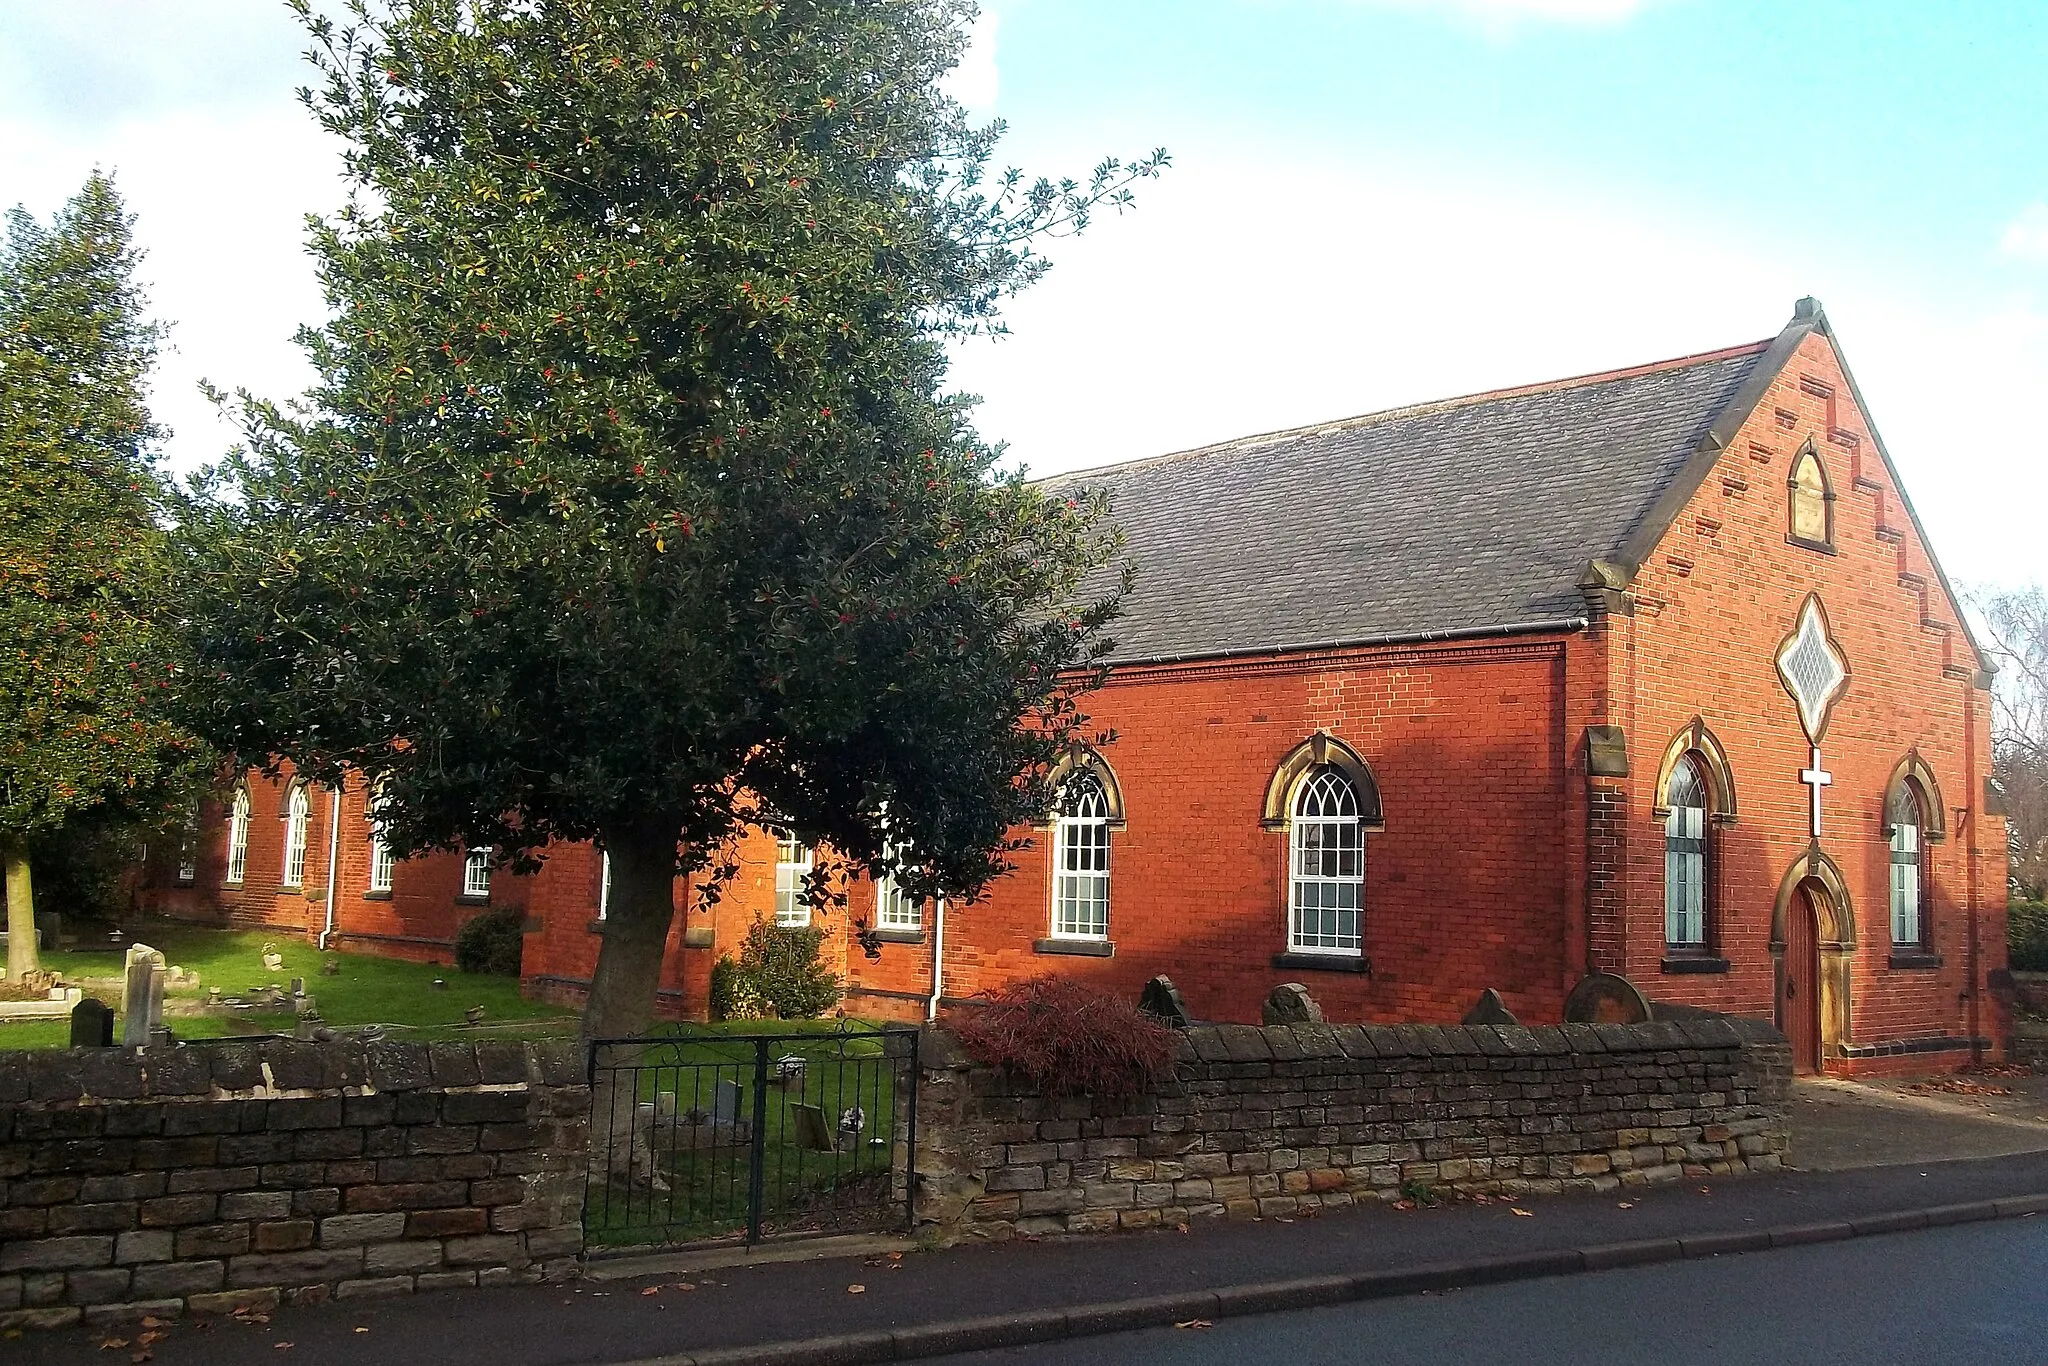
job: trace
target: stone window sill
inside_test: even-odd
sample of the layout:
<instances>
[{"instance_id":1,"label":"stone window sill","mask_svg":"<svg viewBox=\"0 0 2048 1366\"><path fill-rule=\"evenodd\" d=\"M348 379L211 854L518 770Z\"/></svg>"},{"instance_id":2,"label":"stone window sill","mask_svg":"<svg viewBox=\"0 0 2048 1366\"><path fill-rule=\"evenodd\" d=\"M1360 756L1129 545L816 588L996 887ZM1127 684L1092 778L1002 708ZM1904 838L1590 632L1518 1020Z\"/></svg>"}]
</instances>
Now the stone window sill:
<instances>
[{"instance_id":1,"label":"stone window sill","mask_svg":"<svg viewBox=\"0 0 2048 1366\"><path fill-rule=\"evenodd\" d=\"M1836 548L1832 543L1812 540L1792 535L1787 535L1786 540L1789 545L1830 555L1837 554Z\"/></svg>"},{"instance_id":2,"label":"stone window sill","mask_svg":"<svg viewBox=\"0 0 2048 1366\"><path fill-rule=\"evenodd\" d=\"M240 890L244 888L245 884L243 880L227 880L222 883L223 890Z\"/></svg>"},{"instance_id":3,"label":"stone window sill","mask_svg":"<svg viewBox=\"0 0 2048 1366\"><path fill-rule=\"evenodd\" d=\"M1908 948L1894 948L1888 958L1888 968L1895 970L1929 970L1941 968L1944 958L1939 954Z\"/></svg>"},{"instance_id":4,"label":"stone window sill","mask_svg":"<svg viewBox=\"0 0 2048 1366\"><path fill-rule=\"evenodd\" d=\"M1731 968L1730 960L1724 957L1701 955L1669 955L1661 960L1660 971L1667 974L1716 974L1729 972Z\"/></svg>"},{"instance_id":5,"label":"stone window sill","mask_svg":"<svg viewBox=\"0 0 2048 1366\"><path fill-rule=\"evenodd\" d=\"M388 889L366 889L362 895L364 900L373 901L392 901L392 891Z\"/></svg>"},{"instance_id":6,"label":"stone window sill","mask_svg":"<svg viewBox=\"0 0 2048 1366\"><path fill-rule=\"evenodd\" d=\"M455 899L455 904L469 906L486 906L490 904L489 894L483 895L459 894Z\"/></svg>"},{"instance_id":7,"label":"stone window sill","mask_svg":"<svg viewBox=\"0 0 2048 1366\"><path fill-rule=\"evenodd\" d=\"M1285 969L1345 973L1371 976L1370 960L1362 955L1291 952L1282 952L1271 959L1273 967Z\"/></svg>"},{"instance_id":8,"label":"stone window sill","mask_svg":"<svg viewBox=\"0 0 2048 1366\"><path fill-rule=\"evenodd\" d=\"M884 928L871 931L873 941L884 944L921 944L925 942L925 933L920 929L896 928Z\"/></svg>"},{"instance_id":9,"label":"stone window sill","mask_svg":"<svg viewBox=\"0 0 2048 1366\"><path fill-rule=\"evenodd\" d=\"M587 922L587 932L593 934L603 934L606 922L603 918L594 918Z\"/></svg>"},{"instance_id":10,"label":"stone window sill","mask_svg":"<svg viewBox=\"0 0 2048 1366\"><path fill-rule=\"evenodd\" d=\"M1106 939L1043 938L1033 941L1033 951L1040 954L1099 957L1114 957L1115 943Z\"/></svg>"}]
</instances>

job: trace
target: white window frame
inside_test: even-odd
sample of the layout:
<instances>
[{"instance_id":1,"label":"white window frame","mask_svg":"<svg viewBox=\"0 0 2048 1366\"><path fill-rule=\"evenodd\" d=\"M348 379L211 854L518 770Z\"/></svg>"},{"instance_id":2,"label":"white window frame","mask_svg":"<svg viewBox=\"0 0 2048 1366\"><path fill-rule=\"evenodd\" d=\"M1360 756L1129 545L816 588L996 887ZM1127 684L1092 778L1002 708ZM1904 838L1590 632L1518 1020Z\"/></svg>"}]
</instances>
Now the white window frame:
<instances>
[{"instance_id":1,"label":"white window frame","mask_svg":"<svg viewBox=\"0 0 2048 1366\"><path fill-rule=\"evenodd\" d=\"M777 826L773 831L777 842L775 872L775 925L787 928L804 928L812 924L812 909L807 893L807 881L815 866L815 851L799 839L793 830Z\"/></svg>"},{"instance_id":2,"label":"white window frame","mask_svg":"<svg viewBox=\"0 0 2048 1366\"><path fill-rule=\"evenodd\" d=\"M287 815L281 885L285 889L296 890L304 887L311 808L306 785L298 782L292 788L287 801Z\"/></svg>"},{"instance_id":3,"label":"white window frame","mask_svg":"<svg viewBox=\"0 0 2048 1366\"><path fill-rule=\"evenodd\" d=\"M1706 950L1708 942L1707 910L1709 790L1706 775L1697 758L1681 756L1663 795L1667 805L1664 822L1665 892L1665 948L1695 954ZM1673 797L1681 776L1689 776L1698 804L1678 804Z\"/></svg>"},{"instance_id":4,"label":"white window frame","mask_svg":"<svg viewBox=\"0 0 2048 1366\"><path fill-rule=\"evenodd\" d=\"M1893 819L1888 840L1888 885L1892 943L1895 948L1919 949L1925 945L1925 849L1923 809L1918 794L1908 785L1895 798L1889 816ZM1901 803L1911 804L1911 821L1897 820Z\"/></svg>"},{"instance_id":5,"label":"white window frame","mask_svg":"<svg viewBox=\"0 0 2048 1366\"><path fill-rule=\"evenodd\" d=\"M1054 823L1051 934L1054 939L1100 942L1109 938L1111 882L1110 822L1107 795L1096 775L1084 771L1068 779L1059 793Z\"/></svg>"},{"instance_id":6,"label":"white window frame","mask_svg":"<svg viewBox=\"0 0 2048 1366\"><path fill-rule=\"evenodd\" d=\"M894 875L885 874L875 879L875 925L877 929L904 932L922 932L922 902L911 898L901 887ZM884 845L884 859L893 862L899 860L903 851Z\"/></svg>"},{"instance_id":7,"label":"white window frame","mask_svg":"<svg viewBox=\"0 0 2048 1366\"><path fill-rule=\"evenodd\" d=\"M224 885L239 886L245 880L251 805L247 788L237 787L230 809L229 832Z\"/></svg>"},{"instance_id":8,"label":"white window frame","mask_svg":"<svg viewBox=\"0 0 2048 1366\"><path fill-rule=\"evenodd\" d=\"M1357 789L1346 775L1334 767L1318 766L1304 772L1289 807L1288 852L1288 952L1347 958L1363 958L1365 841Z\"/></svg>"},{"instance_id":9,"label":"white window frame","mask_svg":"<svg viewBox=\"0 0 2048 1366\"><path fill-rule=\"evenodd\" d=\"M607 919L609 900L612 884L612 867L609 852L601 849L601 870L599 902L595 918L601 922Z\"/></svg>"},{"instance_id":10,"label":"white window frame","mask_svg":"<svg viewBox=\"0 0 2048 1366\"><path fill-rule=\"evenodd\" d=\"M462 895L469 898L488 899L491 880L491 847L470 848L466 853L463 871Z\"/></svg>"},{"instance_id":11,"label":"white window frame","mask_svg":"<svg viewBox=\"0 0 2048 1366\"><path fill-rule=\"evenodd\" d=\"M179 884L191 884L196 880L197 866L197 834L199 826L199 810L195 807L188 812L186 821L181 828L176 879Z\"/></svg>"},{"instance_id":12,"label":"white window frame","mask_svg":"<svg viewBox=\"0 0 2048 1366\"><path fill-rule=\"evenodd\" d=\"M369 863L366 887L369 892L383 894L392 893L395 873L395 860L390 845L384 840L381 815L388 801L380 792L372 792L366 804L369 829Z\"/></svg>"}]
</instances>

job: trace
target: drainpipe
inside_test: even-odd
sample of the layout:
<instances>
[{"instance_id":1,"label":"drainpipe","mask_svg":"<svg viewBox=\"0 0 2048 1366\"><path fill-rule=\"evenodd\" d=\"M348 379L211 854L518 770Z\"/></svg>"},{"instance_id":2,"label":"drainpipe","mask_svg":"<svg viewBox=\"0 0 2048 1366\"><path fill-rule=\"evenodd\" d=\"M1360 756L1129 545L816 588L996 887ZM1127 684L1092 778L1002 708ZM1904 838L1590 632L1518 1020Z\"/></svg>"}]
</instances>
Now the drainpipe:
<instances>
[{"instance_id":1,"label":"drainpipe","mask_svg":"<svg viewBox=\"0 0 2048 1366\"><path fill-rule=\"evenodd\" d=\"M931 993L927 1004L926 1023L935 1022L941 1000L943 985L943 961L946 901L945 897L938 897L935 902L931 986Z\"/></svg>"},{"instance_id":2,"label":"drainpipe","mask_svg":"<svg viewBox=\"0 0 2048 1366\"><path fill-rule=\"evenodd\" d=\"M325 952L335 931L339 826L341 820L345 778L331 789L332 797L326 882L325 923L318 939L318 948Z\"/></svg>"}]
</instances>

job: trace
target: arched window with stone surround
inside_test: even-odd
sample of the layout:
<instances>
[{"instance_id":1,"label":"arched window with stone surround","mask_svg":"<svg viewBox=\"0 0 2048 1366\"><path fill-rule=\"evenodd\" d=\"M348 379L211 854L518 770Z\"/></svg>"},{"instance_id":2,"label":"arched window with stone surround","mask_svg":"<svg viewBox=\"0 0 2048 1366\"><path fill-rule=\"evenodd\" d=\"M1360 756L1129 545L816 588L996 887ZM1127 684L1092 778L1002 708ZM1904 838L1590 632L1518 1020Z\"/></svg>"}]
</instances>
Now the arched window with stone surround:
<instances>
[{"instance_id":1,"label":"arched window with stone surround","mask_svg":"<svg viewBox=\"0 0 2048 1366\"><path fill-rule=\"evenodd\" d=\"M245 879L251 809L250 797L246 786L237 785L230 808L229 830L224 885L239 886Z\"/></svg>"},{"instance_id":2,"label":"arched window with stone surround","mask_svg":"<svg viewBox=\"0 0 2048 1366\"><path fill-rule=\"evenodd\" d=\"M310 814L310 804L306 784L299 782L292 786L288 800L281 886L295 889L302 886L305 872Z\"/></svg>"},{"instance_id":3,"label":"arched window with stone surround","mask_svg":"<svg viewBox=\"0 0 2048 1366\"><path fill-rule=\"evenodd\" d=\"M1892 942L1896 947L1923 948L1926 939L1923 911L1925 853L1923 803L1917 784L1909 779L1896 785L1886 813L1889 829L1889 898Z\"/></svg>"},{"instance_id":4,"label":"arched window with stone surround","mask_svg":"<svg viewBox=\"0 0 2048 1366\"><path fill-rule=\"evenodd\" d=\"M1303 773L1290 808L1289 952L1361 956L1364 865L1364 829L1358 792L1343 772L1329 765L1318 765Z\"/></svg>"},{"instance_id":5,"label":"arched window with stone surround","mask_svg":"<svg viewBox=\"0 0 2048 1366\"><path fill-rule=\"evenodd\" d=\"M1665 792L1665 935L1668 950L1704 953L1707 947L1708 817L1707 785L1696 758L1688 753L1674 764Z\"/></svg>"},{"instance_id":6,"label":"arched window with stone surround","mask_svg":"<svg viewBox=\"0 0 2048 1366\"><path fill-rule=\"evenodd\" d=\"M1810 442L1795 459L1789 481L1789 536L1796 542L1817 548L1832 548L1832 496L1824 467Z\"/></svg>"}]
</instances>

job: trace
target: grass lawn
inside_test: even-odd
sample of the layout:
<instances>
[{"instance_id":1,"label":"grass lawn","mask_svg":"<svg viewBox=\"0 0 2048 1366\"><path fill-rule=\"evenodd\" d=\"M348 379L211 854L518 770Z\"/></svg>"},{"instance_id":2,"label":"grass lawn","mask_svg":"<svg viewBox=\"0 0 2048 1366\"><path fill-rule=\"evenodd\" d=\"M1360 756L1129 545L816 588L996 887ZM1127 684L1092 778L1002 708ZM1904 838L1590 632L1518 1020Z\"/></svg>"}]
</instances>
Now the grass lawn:
<instances>
[{"instance_id":1,"label":"grass lawn","mask_svg":"<svg viewBox=\"0 0 2048 1366\"><path fill-rule=\"evenodd\" d=\"M574 1033L574 1013L521 998L516 978L466 975L451 967L434 967L357 954L323 953L303 938L274 932L217 930L161 921L137 927L132 937L164 952L167 963L199 974L199 985L166 995L166 1021L177 1039L190 1040L249 1034L291 1034L295 1022L291 1011L186 1014L182 1009L203 1003L211 986L230 996L302 976L325 1023L333 1027L381 1024L406 1027L401 1038L525 1036ZM124 951L109 947L45 953L43 966L118 1010ZM0 1049L64 1047L69 1041L67 1020L0 1022ZM274 973L261 966L265 944L274 944L284 966ZM482 1029L465 1027L464 1012L479 1005L485 1011ZM338 960L339 975L321 976L322 958ZM436 977L446 981L446 989L433 989Z\"/></svg>"}]
</instances>

